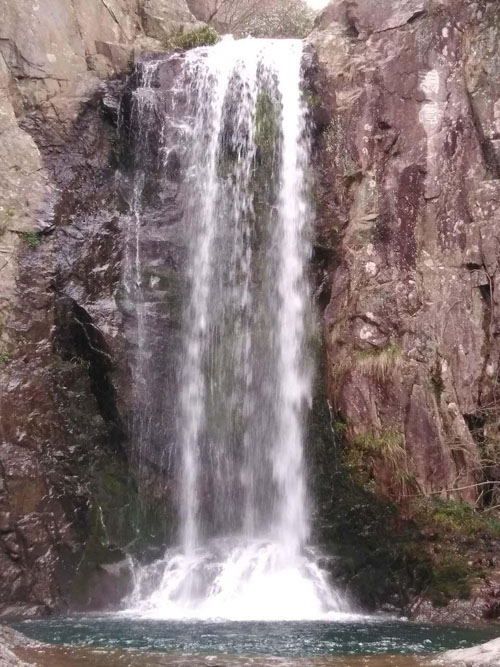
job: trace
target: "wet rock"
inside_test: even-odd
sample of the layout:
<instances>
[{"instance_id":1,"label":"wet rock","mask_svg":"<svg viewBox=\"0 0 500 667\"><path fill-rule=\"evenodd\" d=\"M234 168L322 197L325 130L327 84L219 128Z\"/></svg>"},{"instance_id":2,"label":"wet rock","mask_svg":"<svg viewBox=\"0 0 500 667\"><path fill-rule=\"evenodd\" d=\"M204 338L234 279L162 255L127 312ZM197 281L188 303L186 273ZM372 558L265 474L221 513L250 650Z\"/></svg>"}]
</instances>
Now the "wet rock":
<instances>
[{"instance_id":1,"label":"wet rock","mask_svg":"<svg viewBox=\"0 0 500 667\"><path fill-rule=\"evenodd\" d=\"M118 543L120 531L131 542L132 521L123 517L134 501L134 484L128 473L125 441L130 389L123 318L118 306L124 221L120 216L114 181L116 124L123 79L104 84L100 78L124 77L137 50L162 48L148 33L146 13L162 35L182 30L185 23L197 24L183 0L158 0L138 3L134 0L50 0L42 5L0 0L0 181L0 408L2 415L0 457L0 611L18 615L42 613L65 608L78 567L84 570L88 559L98 567L120 551L116 544L108 548L96 505L100 502L103 523ZM99 476L114 466L112 480L104 484ZM130 505L117 497L125 487Z\"/></svg>"},{"instance_id":2,"label":"wet rock","mask_svg":"<svg viewBox=\"0 0 500 667\"><path fill-rule=\"evenodd\" d=\"M33 642L23 635L5 626L0 626L0 667L29 667L28 663L21 660L15 655L15 648L22 648L35 645Z\"/></svg>"},{"instance_id":3,"label":"wet rock","mask_svg":"<svg viewBox=\"0 0 500 667\"><path fill-rule=\"evenodd\" d=\"M435 660L433 664L451 665L455 667L496 667L500 662L500 639L496 639L478 646L466 649L460 649L446 652L442 654Z\"/></svg>"},{"instance_id":4,"label":"wet rock","mask_svg":"<svg viewBox=\"0 0 500 667\"><path fill-rule=\"evenodd\" d=\"M79 601L79 609L90 610L99 610L105 608L117 608L124 597L132 592L133 584L131 567L129 560L122 560L115 563L99 565L91 575L92 580L87 587L89 592L87 597Z\"/></svg>"}]
</instances>

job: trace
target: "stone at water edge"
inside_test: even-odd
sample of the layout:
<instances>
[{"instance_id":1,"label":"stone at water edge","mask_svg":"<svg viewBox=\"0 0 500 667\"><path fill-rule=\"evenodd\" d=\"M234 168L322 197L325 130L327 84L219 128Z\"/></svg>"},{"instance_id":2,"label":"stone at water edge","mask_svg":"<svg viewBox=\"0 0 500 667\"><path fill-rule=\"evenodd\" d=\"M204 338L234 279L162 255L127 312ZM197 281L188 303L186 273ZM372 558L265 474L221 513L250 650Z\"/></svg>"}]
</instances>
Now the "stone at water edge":
<instances>
[{"instance_id":1,"label":"stone at water edge","mask_svg":"<svg viewBox=\"0 0 500 667\"><path fill-rule=\"evenodd\" d=\"M17 647L33 645L32 641L20 633L5 626L0 626L0 667L29 667L29 664L19 659L12 650Z\"/></svg>"},{"instance_id":2,"label":"stone at water edge","mask_svg":"<svg viewBox=\"0 0 500 667\"><path fill-rule=\"evenodd\" d=\"M499 667L500 663L500 637L485 643L471 648L454 650L448 651L440 655L433 663L437 665L453 665L456 667Z\"/></svg>"}]
</instances>

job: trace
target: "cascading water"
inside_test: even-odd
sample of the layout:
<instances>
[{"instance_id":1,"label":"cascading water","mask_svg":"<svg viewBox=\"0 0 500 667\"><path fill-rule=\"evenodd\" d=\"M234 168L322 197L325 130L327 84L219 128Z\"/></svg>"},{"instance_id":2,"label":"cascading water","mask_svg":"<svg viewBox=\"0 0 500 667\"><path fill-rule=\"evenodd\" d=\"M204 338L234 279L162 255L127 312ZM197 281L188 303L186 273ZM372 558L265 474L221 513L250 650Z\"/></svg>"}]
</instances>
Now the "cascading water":
<instances>
[{"instance_id":1,"label":"cascading water","mask_svg":"<svg viewBox=\"0 0 500 667\"><path fill-rule=\"evenodd\" d=\"M311 372L308 353L309 323L312 318L306 269L310 251L311 212L308 201L308 135L301 83L302 42L295 40L233 40L228 37L215 46L169 57L169 67L176 73L166 91L161 66L151 60L141 64L132 113L139 137L135 150L142 155L153 149L156 156L156 179L171 179L173 155L179 184L176 196L182 202L181 229L185 252L182 345L178 358L175 444L164 443L173 464L180 529L179 544L151 565L135 568L135 589L128 603L133 613L166 618L307 619L346 611L346 605L332 589L309 544L309 512L303 447L305 418L310 398ZM132 237L135 260L128 263L131 276L140 260L141 206L137 202L145 188L145 169L135 166ZM149 367L163 362L148 349L143 302L136 306L139 335L137 361L138 375L145 386ZM150 141L147 115L162 127L155 141ZM142 299L139 277L135 279L137 301ZM142 430L141 451L148 446Z\"/></svg>"}]
</instances>

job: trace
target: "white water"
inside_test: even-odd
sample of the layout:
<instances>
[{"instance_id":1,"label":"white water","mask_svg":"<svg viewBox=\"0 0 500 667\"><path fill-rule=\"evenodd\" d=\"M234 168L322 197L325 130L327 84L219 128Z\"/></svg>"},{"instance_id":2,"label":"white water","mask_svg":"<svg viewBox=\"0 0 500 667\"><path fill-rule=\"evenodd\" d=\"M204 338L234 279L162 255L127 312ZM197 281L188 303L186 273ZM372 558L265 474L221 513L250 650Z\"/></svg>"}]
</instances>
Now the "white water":
<instances>
[{"instance_id":1,"label":"white water","mask_svg":"<svg viewBox=\"0 0 500 667\"><path fill-rule=\"evenodd\" d=\"M308 356L310 296L306 272L310 251L311 212L308 202L308 140L305 109L301 89L302 42L295 40L224 40L216 46L187 53L174 89L186 91L187 131L185 138L184 224L188 235L187 281L190 293L185 304L177 435L180 544L151 565L135 568L135 589L129 601L129 611L153 618L220 618L242 620L314 619L347 614L347 605L331 587L309 544L310 524L304 453L304 423L311 395L311 372Z\"/></svg>"}]
</instances>

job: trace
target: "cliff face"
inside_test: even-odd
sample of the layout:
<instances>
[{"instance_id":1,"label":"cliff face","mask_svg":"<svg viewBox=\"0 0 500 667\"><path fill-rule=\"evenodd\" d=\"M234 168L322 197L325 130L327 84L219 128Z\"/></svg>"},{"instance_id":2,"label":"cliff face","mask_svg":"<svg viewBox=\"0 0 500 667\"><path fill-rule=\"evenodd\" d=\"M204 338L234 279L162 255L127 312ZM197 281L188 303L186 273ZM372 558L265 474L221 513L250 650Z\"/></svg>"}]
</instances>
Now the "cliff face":
<instances>
[{"instance_id":1,"label":"cliff face","mask_svg":"<svg viewBox=\"0 0 500 667\"><path fill-rule=\"evenodd\" d=\"M123 315L115 305L121 278L121 255L123 244L123 205L115 191L114 176L117 98L103 80L126 73L135 51L162 47L158 40L193 25L195 19L182 0L95 0L89 1L52 0L48 3L0 1L0 183L0 408L1 412L0 475L0 608L6 613L42 613L59 606L78 567L82 588L91 578L108 602L115 594L95 566L121 557L115 542L131 540L134 487L127 470L127 404L129 377L126 363ZM99 604L84 593L72 591L81 604Z\"/></svg>"},{"instance_id":2,"label":"cliff face","mask_svg":"<svg viewBox=\"0 0 500 667\"><path fill-rule=\"evenodd\" d=\"M500 235L500 27L497 1L421 0L334 0L321 15L310 41L313 58L310 100L317 122L315 161L319 217L315 259L326 340L328 391L344 463L363 486L404 506L414 497L436 493L492 505L500 473L498 448L499 299L498 242ZM133 518L141 513L129 468L130 374L127 361L134 319L122 304L123 252L130 206L120 185L128 186L126 169L117 177L117 107L125 72L136 52L159 48L168 35L194 25L210 3L178 0L51 0L46 2L0 0L0 469L0 610L9 613L41 613L56 609L70 595L85 607L115 600L123 591L120 566L105 565L123 557L122 546L133 542ZM150 235L150 273L175 309L178 298L174 270L179 262L176 243L158 247L154 211L144 232ZM331 497L333 482L326 462L322 481ZM351 525L355 547L367 521ZM172 224L179 218L173 193L170 214ZM163 321L156 337L165 345Z\"/></svg>"},{"instance_id":3,"label":"cliff face","mask_svg":"<svg viewBox=\"0 0 500 667\"><path fill-rule=\"evenodd\" d=\"M318 252L323 262L321 295L327 343L329 392L336 415L337 432L346 441L345 456L349 466L386 496L400 501L415 495L441 493L473 501L491 495L492 487L482 483L498 479L498 452L493 451L498 429L499 326L498 239L500 225L500 25L496 1L392 0L387 2L335 0L322 12L310 41L319 60L315 86L323 104L317 110L321 126L317 156L318 199L320 211Z\"/></svg>"}]
</instances>

